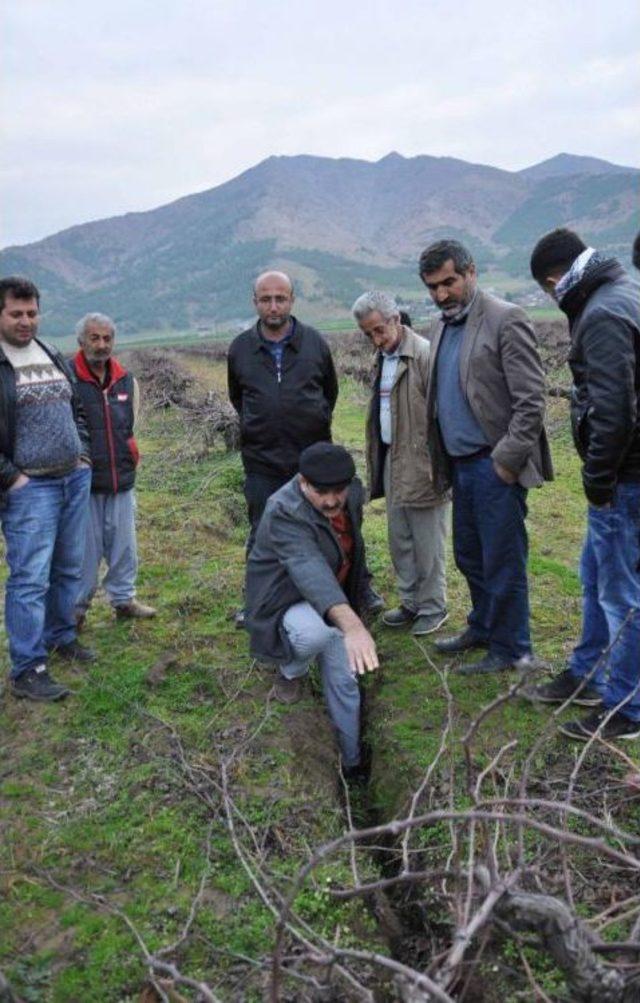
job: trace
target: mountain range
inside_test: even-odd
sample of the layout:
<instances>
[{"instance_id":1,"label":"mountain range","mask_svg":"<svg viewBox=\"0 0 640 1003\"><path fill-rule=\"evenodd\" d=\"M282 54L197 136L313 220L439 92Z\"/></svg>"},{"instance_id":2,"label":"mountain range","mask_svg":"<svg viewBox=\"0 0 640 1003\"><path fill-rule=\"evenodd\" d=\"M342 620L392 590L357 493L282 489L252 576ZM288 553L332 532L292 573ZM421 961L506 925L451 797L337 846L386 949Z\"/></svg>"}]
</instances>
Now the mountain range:
<instances>
[{"instance_id":1,"label":"mountain range","mask_svg":"<svg viewBox=\"0 0 640 1003\"><path fill-rule=\"evenodd\" d=\"M113 316L123 334L155 330L209 330L251 318L251 280L265 267L278 267L290 272L296 280L300 315L312 320L344 315L360 291L375 285L398 293L409 302L421 294L415 267L419 253L430 240L453 235L469 245L480 268L530 286L527 265L531 248L540 234L560 224L575 228L586 240L628 261L630 244L640 225L639 170L592 158L561 154L517 173L448 157L419 156L407 158L392 152L377 162L309 156L273 156L221 185L146 212L136 212L75 226L31 244L6 248L0 254L2 272L28 275L41 287L46 335L68 334L81 314L96 310Z\"/></svg>"}]
</instances>

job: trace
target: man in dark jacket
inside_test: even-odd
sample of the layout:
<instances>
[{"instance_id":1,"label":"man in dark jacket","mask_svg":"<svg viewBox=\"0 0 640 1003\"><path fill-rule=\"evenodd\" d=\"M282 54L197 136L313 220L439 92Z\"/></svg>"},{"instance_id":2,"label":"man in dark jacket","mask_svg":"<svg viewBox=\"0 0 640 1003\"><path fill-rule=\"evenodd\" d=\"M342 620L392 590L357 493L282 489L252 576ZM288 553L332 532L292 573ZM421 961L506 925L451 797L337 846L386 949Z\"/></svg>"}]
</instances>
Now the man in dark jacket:
<instances>
[{"instance_id":1,"label":"man in dark jacket","mask_svg":"<svg viewBox=\"0 0 640 1003\"><path fill-rule=\"evenodd\" d=\"M472 607L464 632L435 642L436 649L447 655L485 646L489 652L478 661L459 667L464 674L499 672L531 661L527 568L528 542L525 522L527 490L552 478L552 467L544 429L545 382L535 334L529 318L519 307L498 299L478 288L475 264L468 250L456 240L441 240L426 248L419 261L419 273L442 316L431 339L431 374L427 396L429 442L436 492L453 487L453 541L456 564L468 582Z\"/></svg>"},{"instance_id":2,"label":"man in dark jacket","mask_svg":"<svg viewBox=\"0 0 640 1003\"><path fill-rule=\"evenodd\" d=\"M74 376L58 351L36 338L39 318L39 293L33 282L17 277L0 279L0 515L9 571L5 597L5 626L9 640L11 690L14 696L39 701L59 700L70 692L50 676L46 665L52 651L67 660L92 661L95 655L76 641L75 604L79 589L91 475L89 437Z\"/></svg>"},{"instance_id":3,"label":"man in dark jacket","mask_svg":"<svg viewBox=\"0 0 640 1003\"><path fill-rule=\"evenodd\" d=\"M338 383L329 346L319 332L297 320L291 312L295 298L292 281L284 272L268 271L257 277L254 286L253 300L258 316L257 323L234 339L228 351L228 391L230 400L240 418L242 459L245 471L244 491L250 524L247 553L251 550L257 528L268 498L297 472L299 456L303 449L316 442L331 441L331 420L338 394ZM367 606L370 610L382 608L382 599L368 586ZM242 612L237 624L243 622Z\"/></svg>"},{"instance_id":4,"label":"man in dark jacket","mask_svg":"<svg viewBox=\"0 0 640 1003\"><path fill-rule=\"evenodd\" d=\"M269 498L248 558L246 582L247 617L253 655L280 666L273 694L283 703L294 703L300 696L301 681L313 659L318 659L327 709L338 736L343 767L347 775L355 773L360 764L358 676L379 666L374 642L358 615L365 582L364 547L360 531L362 491L351 456L343 447L328 443L318 443L301 452L298 474Z\"/></svg>"},{"instance_id":5,"label":"man in dark jacket","mask_svg":"<svg viewBox=\"0 0 640 1003\"><path fill-rule=\"evenodd\" d=\"M561 725L561 731L571 738L586 741L597 732L604 738L636 738L640 733L640 527L640 290L617 261L587 247L576 233L560 228L542 237L531 254L531 274L568 316L571 338L569 362L574 382L571 404L571 419L575 446L582 461L582 481L588 504L587 531L580 566L583 595L582 635L565 669L549 683L535 688L531 695L546 703L562 703L571 698L576 704L595 708L586 718Z\"/></svg>"},{"instance_id":6,"label":"man in dark jacket","mask_svg":"<svg viewBox=\"0 0 640 1003\"><path fill-rule=\"evenodd\" d=\"M112 354L115 342L115 325L107 315L90 312L77 323L76 332L80 348L72 363L77 379L91 438L92 478L88 529L84 558L81 589L76 608L78 624L82 625L96 590L101 559L105 559L108 569L101 583L118 618L149 618L155 615L155 609L140 602L134 595L138 566L135 524L135 502L134 485L139 454L134 434L134 425L139 405L139 390L137 382Z\"/></svg>"}]
</instances>

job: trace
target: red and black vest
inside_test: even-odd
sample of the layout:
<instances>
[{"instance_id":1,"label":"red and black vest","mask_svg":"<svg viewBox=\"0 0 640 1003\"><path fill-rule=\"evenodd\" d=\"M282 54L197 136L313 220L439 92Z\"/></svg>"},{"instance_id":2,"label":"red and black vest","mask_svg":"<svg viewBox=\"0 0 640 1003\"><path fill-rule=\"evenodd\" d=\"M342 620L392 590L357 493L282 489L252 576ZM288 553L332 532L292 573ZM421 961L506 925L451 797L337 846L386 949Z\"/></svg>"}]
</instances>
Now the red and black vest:
<instances>
[{"instance_id":1,"label":"red and black vest","mask_svg":"<svg viewBox=\"0 0 640 1003\"><path fill-rule=\"evenodd\" d=\"M78 388L82 401L91 438L92 480L92 492L106 494L113 494L131 489L134 484L139 454L133 433L134 417L134 379L113 356L107 361L107 381L102 385L89 367L82 351L73 358L72 366L78 378Z\"/></svg>"}]
</instances>

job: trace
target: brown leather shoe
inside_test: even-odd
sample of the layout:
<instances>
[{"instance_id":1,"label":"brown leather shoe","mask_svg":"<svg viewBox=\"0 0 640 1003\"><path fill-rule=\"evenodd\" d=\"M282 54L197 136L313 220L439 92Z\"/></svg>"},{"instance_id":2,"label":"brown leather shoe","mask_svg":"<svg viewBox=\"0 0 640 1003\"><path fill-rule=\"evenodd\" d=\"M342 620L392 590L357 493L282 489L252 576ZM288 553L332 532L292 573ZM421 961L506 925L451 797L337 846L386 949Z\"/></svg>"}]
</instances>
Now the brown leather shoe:
<instances>
[{"instance_id":1,"label":"brown leather shoe","mask_svg":"<svg viewBox=\"0 0 640 1003\"><path fill-rule=\"evenodd\" d=\"M303 677L298 677L288 680L278 672L278 674L270 695L279 702L283 704L293 704L297 702L302 698L303 682Z\"/></svg>"},{"instance_id":2,"label":"brown leather shoe","mask_svg":"<svg viewBox=\"0 0 640 1003\"><path fill-rule=\"evenodd\" d=\"M144 619L153 618L156 614L156 609L150 606L144 604L133 598L128 603L115 606L115 613L118 618L137 618Z\"/></svg>"}]
</instances>

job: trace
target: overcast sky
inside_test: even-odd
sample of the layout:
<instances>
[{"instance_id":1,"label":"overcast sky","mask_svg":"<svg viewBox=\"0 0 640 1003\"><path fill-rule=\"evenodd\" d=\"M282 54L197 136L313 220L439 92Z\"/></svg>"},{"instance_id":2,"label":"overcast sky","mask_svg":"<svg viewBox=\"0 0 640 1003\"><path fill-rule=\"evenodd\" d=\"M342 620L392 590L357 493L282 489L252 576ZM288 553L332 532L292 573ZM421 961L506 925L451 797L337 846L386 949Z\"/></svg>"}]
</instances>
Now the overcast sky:
<instances>
[{"instance_id":1,"label":"overcast sky","mask_svg":"<svg viewBox=\"0 0 640 1003\"><path fill-rule=\"evenodd\" d=\"M447 155L515 170L566 150L640 167L640 4L635 0L415 0L302 0L289 4L259 0L16 0L4 4L0 19L3 116L1 245L29 242L76 223L158 206L181 196L218 185L270 155L305 153L376 160L393 150L405 155Z\"/></svg>"}]
</instances>

